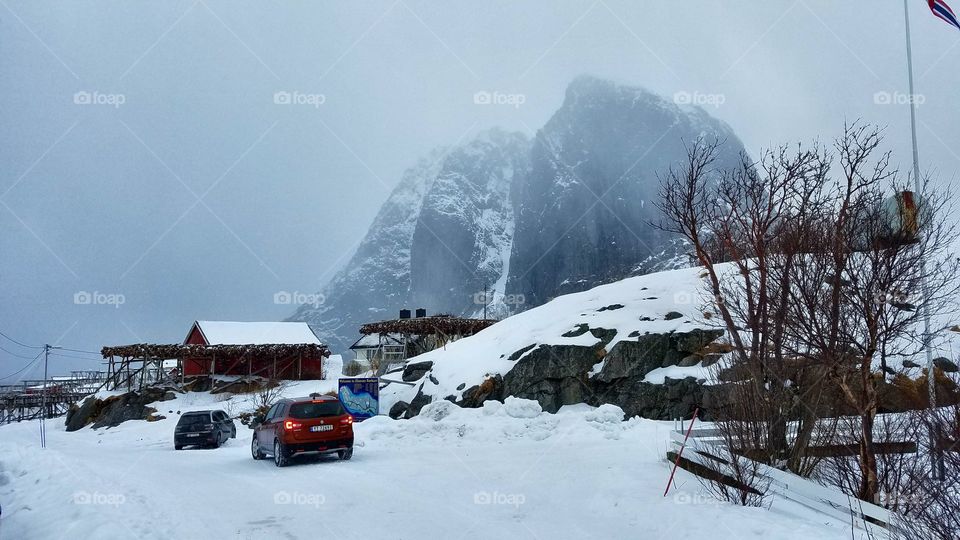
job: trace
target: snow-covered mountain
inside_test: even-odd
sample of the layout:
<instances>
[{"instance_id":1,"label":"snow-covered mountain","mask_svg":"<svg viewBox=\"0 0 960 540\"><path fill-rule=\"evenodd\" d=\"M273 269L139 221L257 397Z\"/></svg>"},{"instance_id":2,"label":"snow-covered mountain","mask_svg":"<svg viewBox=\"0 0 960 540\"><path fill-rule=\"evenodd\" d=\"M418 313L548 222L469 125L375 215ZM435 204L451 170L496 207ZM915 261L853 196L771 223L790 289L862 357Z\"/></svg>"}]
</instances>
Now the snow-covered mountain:
<instances>
[{"instance_id":1,"label":"snow-covered mountain","mask_svg":"<svg viewBox=\"0 0 960 540\"><path fill-rule=\"evenodd\" d=\"M326 301L320 306L304 305L290 319L309 322L323 340L340 353L358 337L357 330L365 322L396 317L399 308L426 308L430 313L481 314L486 303L488 316L499 318L543 303L560 294L579 291L639 273L684 266L683 247L650 224L658 219L655 202L661 174L685 158L685 145L701 136L726 140L718 166L733 165L744 148L728 126L695 107L681 107L642 89L584 76L571 82L562 106L530 142L521 134L493 129L460 146L437 150L407 171L378 214L355 254L321 291Z\"/></svg>"},{"instance_id":2,"label":"snow-covered mountain","mask_svg":"<svg viewBox=\"0 0 960 540\"><path fill-rule=\"evenodd\" d=\"M687 146L699 137L726 141L717 166L734 166L743 146L729 127L697 107L680 107L648 91L582 75L569 84L563 105L537 134L531 150L532 173L523 178L517 189L517 220L507 293L523 295L530 305L538 305L559 294L580 291L628 276L640 265L659 270L670 268L655 259L673 257L672 249L661 254L670 239L651 225L660 219L656 204L660 182L657 176L683 161Z\"/></svg>"},{"instance_id":3,"label":"snow-covered mountain","mask_svg":"<svg viewBox=\"0 0 960 540\"><path fill-rule=\"evenodd\" d=\"M528 172L528 142L524 135L495 129L484 133L468 144L454 149L445 157L443 166L424 199L412 240L410 265L411 275L410 300L414 306L427 308L430 312L468 313L481 309L486 295L492 296L489 300L499 305L507 278L514 230L513 207L510 192L516 178L523 178Z\"/></svg>"},{"instance_id":4,"label":"snow-covered mountain","mask_svg":"<svg viewBox=\"0 0 960 540\"><path fill-rule=\"evenodd\" d=\"M432 312L468 313L478 310L477 301L487 286L504 288L513 232L513 211L509 194L516 176L527 173L528 140L521 134L493 129L458 147L437 149L408 171L383 205L355 254L322 291L324 302L317 306L304 304L290 319L309 322L320 338L335 351L342 351L358 338L357 330L363 323L395 317L401 308L422 307Z\"/></svg>"}]
</instances>

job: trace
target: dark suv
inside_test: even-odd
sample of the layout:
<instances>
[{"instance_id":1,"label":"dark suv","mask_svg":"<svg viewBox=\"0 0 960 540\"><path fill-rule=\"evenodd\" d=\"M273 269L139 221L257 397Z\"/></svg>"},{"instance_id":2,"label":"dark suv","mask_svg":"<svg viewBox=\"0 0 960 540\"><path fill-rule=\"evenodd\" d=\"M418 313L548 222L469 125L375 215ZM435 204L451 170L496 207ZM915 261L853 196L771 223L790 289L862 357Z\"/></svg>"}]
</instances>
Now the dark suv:
<instances>
[{"instance_id":1,"label":"dark suv","mask_svg":"<svg viewBox=\"0 0 960 540\"><path fill-rule=\"evenodd\" d=\"M184 413L180 418L175 429L174 444L176 450L180 450L185 446L193 445L218 447L228 439L236 437L236 426L227 413L221 410L207 410L203 411L195 411Z\"/></svg>"},{"instance_id":2,"label":"dark suv","mask_svg":"<svg viewBox=\"0 0 960 540\"><path fill-rule=\"evenodd\" d=\"M286 465L292 457L300 455L336 453L342 461L352 458L354 437L353 430L353 417L348 414L336 397L314 394L307 398L284 399L273 405L266 415L264 421L256 426L251 445L252 456L256 460L263 459L268 454L273 457L276 466L281 467Z\"/></svg>"}]
</instances>

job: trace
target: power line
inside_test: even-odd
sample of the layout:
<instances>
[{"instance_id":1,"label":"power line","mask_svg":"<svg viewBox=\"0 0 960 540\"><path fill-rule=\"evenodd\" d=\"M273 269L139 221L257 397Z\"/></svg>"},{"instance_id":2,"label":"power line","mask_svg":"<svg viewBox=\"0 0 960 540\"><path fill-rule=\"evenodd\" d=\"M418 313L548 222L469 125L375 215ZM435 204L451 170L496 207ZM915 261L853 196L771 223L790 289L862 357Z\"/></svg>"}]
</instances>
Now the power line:
<instances>
[{"instance_id":1,"label":"power line","mask_svg":"<svg viewBox=\"0 0 960 540\"><path fill-rule=\"evenodd\" d=\"M97 358L85 357L74 355L65 354L53 352L49 354L56 356L67 358L78 359L89 361L94 361L98 360Z\"/></svg>"},{"instance_id":2,"label":"power line","mask_svg":"<svg viewBox=\"0 0 960 540\"><path fill-rule=\"evenodd\" d=\"M10 355L18 358L30 360L31 358L32 357L22 355L15 353L12 352L2 347L0 347L0 351L2 351Z\"/></svg>"},{"instance_id":3,"label":"power line","mask_svg":"<svg viewBox=\"0 0 960 540\"><path fill-rule=\"evenodd\" d=\"M38 346L28 345L10 337L2 332L0 332L0 336L2 336L16 344L26 348L41 349L45 348L42 346Z\"/></svg>"},{"instance_id":4,"label":"power line","mask_svg":"<svg viewBox=\"0 0 960 540\"><path fill-rule=\"evenodd\" d=\"M100 352L92 351L81 350L64 347L58 347L58 349L72 352L90 354L100 356L101 354Z\"/></svg>"},{"instance_id":5,"label":"power line","mask_svg":"<svg viewBox=\"0 0 960 540\"><path fill-rule=\"evenodd\" d=\"M44 353L40 352L42 353L38 353L36 357L26 365L19 370L11 374L4 377L0 377L0 380L8 379L21 373L27 369L35 363L40 357Z\"/></svg>"}]
</instances>

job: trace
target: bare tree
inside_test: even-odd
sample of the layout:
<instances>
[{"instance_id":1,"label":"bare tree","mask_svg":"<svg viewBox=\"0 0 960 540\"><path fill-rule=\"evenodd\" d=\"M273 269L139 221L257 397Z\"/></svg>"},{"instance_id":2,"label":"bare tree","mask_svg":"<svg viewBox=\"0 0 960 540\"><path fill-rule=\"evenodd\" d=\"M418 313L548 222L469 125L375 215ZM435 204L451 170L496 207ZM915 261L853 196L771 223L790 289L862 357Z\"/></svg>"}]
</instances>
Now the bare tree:
<instances>
[{"instance_id":1,"label":"bare tree","mask_svg":"<svg viewBox=\"0 0 960 540\"><path fill-rule=\"evenodd\" d=\"M727 407L718 411L719 426L734 450L803 475L812 474L823 452L811 452L811 445L832 440L838 416L849 416L844 432L855 447L855 467L834 469L848 474L837 482L861 500L874 502L881 490L909 476L907 464L883 467L878 460L875 422L880 407L879 388L895 371L890 360L915 354L923 346L922 316L947 312L958 289L958 261L947 252L954 231L944 217L950 196L924 187L922 193L911 193L890 163L890 153L881 153L882 133L869 125L849 124L830 150L815 144L811 149L783 147L763 153L755 163L745 157L734 171L713 170L719 143L698 140L689 148L687 162L666 174L661 191L662 228L686 238L703 267L711 304L731 346L725 378L731 382Z\"/></svg>"},{"instance_id":2,"label":"bare tree","mask_svg":"<svg viewBox=\"0 0 960 540\"><path fill-rule=\"evenodd\" d=\"M697 140L688 150L688 159L679 170L671 168L661 188L661 209L666 217L660 228L684 237L693 248L696 259L704 266L711 307L719 313L718 324L724 328L732 349L730 369L739 384L731 388L735 397L727 420L758 423L755 430L736 425L736 434L755 433L754 441L739 440L739 447L749 451L756 458L774 465L784 464L797 473L808 473L811 467L803 450L810 441L821 402L819 378L815 368L785 357L788 351L789 295L792 269L809 249L811 229L819 225L816 218L823 212L823 180L829 169L829 158L818 146L811 149L782 147L764 153L756 163L743 156L737 169L722 172L712 169L720 143ZM797 434L788 437L788 419L799 419ZM733 268L724 274L716 264L728 261ZM741 410L749 402L749 410Z\"/></svg>"}]
</instances>

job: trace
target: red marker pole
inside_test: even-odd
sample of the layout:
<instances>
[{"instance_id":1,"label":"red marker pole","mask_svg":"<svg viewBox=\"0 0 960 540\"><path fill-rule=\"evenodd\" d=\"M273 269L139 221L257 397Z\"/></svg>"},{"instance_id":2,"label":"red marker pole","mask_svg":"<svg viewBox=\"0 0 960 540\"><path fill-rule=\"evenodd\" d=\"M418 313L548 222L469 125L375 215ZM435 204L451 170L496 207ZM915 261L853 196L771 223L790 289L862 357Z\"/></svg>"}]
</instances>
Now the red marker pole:
<instances>
[{"instance_id":1,"label":"red marker pole","mask_svg":"<svg viewBox=\"0 0 960 540\"><path fill-rule=\"evenodd\" d=\"M676 460L672 470L663 496L666 497L673 482L674 476L683 452L693 428L694 423L698 416L699 408L696 408L685 436L683 443L678 451Z\"/></svg>"}]
</instances>

